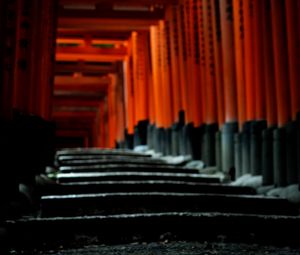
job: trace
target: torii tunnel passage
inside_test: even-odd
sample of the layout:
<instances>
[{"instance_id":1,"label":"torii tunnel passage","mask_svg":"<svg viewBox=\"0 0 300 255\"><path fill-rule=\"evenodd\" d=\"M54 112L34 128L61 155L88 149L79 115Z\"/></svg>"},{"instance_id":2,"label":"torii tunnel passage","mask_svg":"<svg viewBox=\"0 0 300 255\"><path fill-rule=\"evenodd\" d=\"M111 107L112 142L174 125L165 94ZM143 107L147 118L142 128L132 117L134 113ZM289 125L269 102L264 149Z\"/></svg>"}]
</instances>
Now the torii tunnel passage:
<instances>
[{"instance_id":1,"label":"torii tunnel passage","mask_svg":"<svg viewBox=\"0 0 300 255\"><path fill-rule=\"evenodd\" d=\"M111 154L104 159L99 156L76 154L54 159L55 152L63 148L77 148L144 149L165 156L188 159L192 161L202 161L207 173L216 172L222 174L228 182L233 182L247 176L259 181L261 188L275 188L296 187L295 193L299 196L300 169L300 0L292 0L13 0L0 0L0 155L1 159L0 204L9 204L19 193L20 183L32 186L36 184L37 176L45 176L51 171L60 170L62 176L73 171L98 172L103 164L114 164L114 171L120 171L122 162L127 161L127 172L134 172L141 168L144 175L135 175L138 181L150 181L144 176L169 179L165 176L153 172L175 171L160 162L152 161L144 157ZM129 178L127 174L116 174L118 181ZM178 187L174 184L167 186L171 189ZM35 204L35 197L30 196L31 202ZM97 175L98 181L104 176Z\"/></svg>"}]
</instances>

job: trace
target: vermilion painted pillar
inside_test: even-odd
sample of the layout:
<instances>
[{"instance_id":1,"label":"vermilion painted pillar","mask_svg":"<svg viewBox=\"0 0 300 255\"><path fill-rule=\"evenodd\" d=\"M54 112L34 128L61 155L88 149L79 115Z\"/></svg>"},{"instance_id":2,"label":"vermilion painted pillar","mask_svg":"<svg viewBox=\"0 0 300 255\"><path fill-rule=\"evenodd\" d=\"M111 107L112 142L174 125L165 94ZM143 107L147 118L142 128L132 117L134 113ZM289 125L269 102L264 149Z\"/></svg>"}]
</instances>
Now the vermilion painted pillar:
<instances>
[{"instance_id":1,"label":"vermilion painted pillar","mask_svg":"<svg viewBox=\"0 0 300 255\"><path fill-rule=\"evenodd\" d=\"M236 73L237 94L238 110L238 118L240 130L242 126L246 120L246 105L245 82L245 74L244 65L245 61L244 42L244 21L243 6L244 0L233 0L234 25L235 45L235 51Z\"/></svg>"},{"instance_id":2,"label":"vermilion painted pillar","mask_svg":"<svg viewBox=\"0 0 300 255\"><path fill-rule=\"evenodd\" d=\"M224 122L225 106L224 102L223 73L223 62L222 53L221 34L220 11L220 5L219 0L215 1L216 0L211 0L212 12L212 25L213 33L214 55L215 67L216 87L217 103L218 123L220 128L223 124Z\"/></svg>"},{"instance_id":3,"label":"vermilion painted pillar","mask_svg":"<svg viewBox=\"0 0 300 255\"><path fill-rule=\"evenodd\" d=\"M280 0L271 2L272 18L272 24L273 48L274 56L275 78L276 89L278 120L278 125L281 127L285 125L291 118L290 103L289 105L290 91L289 86L287 86L289 83L288 60L288 50L287 37L285 25L285 8L284 1Z\"/></svg>"},{"instance_id":4,"label":"vermilion painted pillar","mask_svg":"<svg viewBox=\"0 0 300 255\"><path fill-rule=\"evenodd\" d=\"M273 46L272 37L271 4L271 0L263 1L263 10L264 16L262 24L263 34L263 47L264 69L264 76L265 92L266 98L265 96L266 106L266 115L267 123L269 127L275 126L277 123L277 112L276 95L275 82L274 63Z\"/></svg>"},{"instance_id":5,"label":"vermilion painted pillar","mask_svg":"<svg viewBox=\"0 0 300 255\"><path fill-rule=\"evenodd\" d=\"M125 113L126 119L126 126L128 134L133 135L134 131L134 122L135 124L134 115L134 93L132 79L131 70L131 66L130 61L131 63L131 58L129 55L125 60L123 64L124 73L124 77L125 89L124 87L125 93L125 105L126 111L125 109L126 115Z\"/></svg>"},{"instance_id":6,"label":"vermilion painted pillar","mask_svg":"<svg viewBox=\"0 0 300 255\"><path fill-rule=\"evenodd\" d=\"M222 170L228 173L234 179L234 135L237 131L237 112L236 85L235 62L234 41L233 18L233 5L232 0L227 0L225 1L220 1L221 19L222 41L223 62L224 78L224 87L225 109L225 124L223 125L221 142L222 146Z\"/></svg>"},{"instance_id":7,"label":"vermilion painted pillar","mask_svg":"<svg viewBox=\"0 0 300 255\"><path fill-rule=\"evenodd\" d=\"M180 79L179 56L179 51L178 18L177 11L178 5L174 4L168 7L167 17L170 21L169 26L170 24L170 45L169 45L171 53L171 62L172 84L173 107L173 118L177 123L179 120L179 113L182 109L183 111L182 104L182 96L180 92L180 85L181 79Z\"/></svg>"},{"instance_id":8,"label":"vermilion painted pillar","mask_svg":"<svg viewBox=\"0 0 300 255\"><path fill-rule=\"evenodd\" d=\"M151 26L150 28L151 54L152 70L153 80L153 91L155 110L155 120L156 125L159 129L163 127L163 118L161 106L161 99L160 82L161 76L160 78L159 61L159 46L158 48L159 42L159 31L158 26Z\"/></svg>"},{"instance_id":9,"label":"vermilion painted pillar","mask_svg":"<svg viewBox=\"0 0 300 255\"><path fill-rule=\"evenodd\" d=\"M256 107L255 103L254 76L254 56L253 51L254 53L253 37L254 33L253 26L253 0L243 0L244 26L244 46L245 74L246 96L246 117L248 121L255 120L255 111Z\"/></svg>"},{"instance_id":10,"label":"vermilion painted pillar","mask_svg":"<svg viewBox=\"0 0 300 255\"><path fill-rule=\"evenodd\" d=\"M199 25L200 27L199 20L199 14L197 0L192 0L190 4L192 21L191 27L192 31L191 32L193 35L192 43L193 51L194 80L193 87L193 94L195 98L195 102L194 121L194 126L197 128L201 127L204 123L202 108L203 103L202 100L203 97L201 88L205 85L202 82L202 75L200 71L201 66L200 65L200 44L199 29L200 31Z\"/></svg>"},{"instance_id":11,"label":"vermilion painted pillar","mask_svg":"<svg viewBox=\"0 0 300 255\"><path fill-rule=\"evenodd\" d=\"M108 107L108 134L107 132L108 138L108 147L110 148L114 148L115 146L116 137L117 131L117 121L116 110L117 112L116 105L116 79L115 74L110 74L110 78L111 80L108 89L107 103Z\"/></svg>"},{"instance_id":12,"label":"vermilion painted pillar","mask_svg":"<svg viewBox=\"0 0 300 255\"><path fill-rule=\"evenodd\" d=\"M225 106L226 110L225 115L225 122L237 122L236 86L235 63L234 39L233 26L233 9L232 0L220 1L221 17L222 41L223 59L224 81L224 86Z\"/></svg>"},{"instance_id":13,"label":"vermilion painted pillar","mask_svg":"<svg viewBox=\"0 0 300 255\"><path fill-rule=\"evenodd\" d=\"M162 112L163 110L163 122L166 129L170 128L174 120L173 118L172 97L172 92L171 88L172 84L171 75L171 58L169 48L170 43L169 30L169 21L159 21L160 38L159 43L160 52L160 56L161 84L162 94L161 103L163 107Z\"/></svg>"},{"instance_id":14,"label":"vermilion painted pillar","mask_svg":"<svg viewBox=\"0 0 300 255\"><path fill-rule=\"evenodd\" d=\"M203 7L204 29L205 51L205 57L206 67L205 72L206 82L205 84L206 88L207 108L206 123L208 125L217 123L217 111L216 88L216 79L215 75L216 73L215 69L214 52L213 36L212 23L212 6L210 0L202 0Z\"/></svg>"},{"instance_id":15,"label":"vermilion painted pillar","mask_svg":"<svg viewBox=\"0 0 300 255\"><path fill-rule=\"evenodd\" d=\"M185 35L184 16L184 5L180 2L177 9L178 25L178 39L179 57L179 61L180 81L180 89L182 104L182 108L184 111L186 116L188 111L187 102L187 98L186 87L185 89L187 78L186 80L187 75L185 70L187 63L187 44Z\"/></svg>"},{"instance_id":16,"label":"vermilion painted pillar","mask_svg":"<svg viewBox=\"0 0 300 255\"><path fill-rule=\"evenodd\" d=\"M264 83L266 111L266 118L268 127L265 131L264 129L262 137L263 139L262 152L262 166L263 184L268 185L274 184L274 176L273 153L273 130L277 124L277 114L276 93L275 84L274 61L273 48L272 39L271 4L272 0L263 1L263 12L264 16L261 23L263 31L263 48L264 68Z\"/></svg>"},{"instance_id":17,"label":"vermilion painted pillar","mask_svg":"<svg viewBox=\"0 0 300 255\"><path fill-rule=\"evenodd\" d=\"M203 119L206 124L207 116L207 100L206 93L207 95L206 89L207 91L206 80L206 68L207 62L206 64L205 40L204 19L203 6L203 2L202 0L198 0L197 3L198 17L199 31L198 35L199 37L200 67L199 72L201 76L200 78L201 80L201 85L200 89L201 93L201 98L202 104L201 104Z\"/></svg>"},{"instance_id":18,"label":"vermilion painted pillar","mask_svg":"<svg viewBox=\"0 0 300 255\"><path fill-rule=\"evenodd\" d=\"M291 119L291 109L289 101L290 99L289 73L288 66L288 49L285 13L285 2L281 0L276 1L271 1L272 23L273 49L274 59L275 81L277 104L277 108L278 124L279 128L274 131L274 142L273 147L274 162L273 160L274 168L274 181L277 186L285 186L287 183L289 172L287 168L286 148L286 131L284 127Z\"/></svg>"},{"instance_id":19,"label":"vermilion painted pillar","mask_svg":"<svg viewBox=\"0 0 300 255\"><path fill-rule=\"evenodd\" d=\"M139 121L143 121L148 120L149 116L148 101L148 97L147 93L148 89L148 82L146 78L146 55L147 47L146 49L147 36L146 32L133 32L133 42L132 46L133 60L134 80L135 100L135 104L139 107L135 107L136 125L137 125Z\"/></svg>"},{"instance_id":20,"label":"vermilion painted pillar","mask_svg":"<svg viewBox=\"0 0 300 255\"><path fill-rule=\"evenodd\" d=\"M265 111L265 92L263 88L264 82L264 69L263 46L263 38L262 21L264 17L263 10L263 1L257 0L253 0L253 13L254 17L253 22L253 34L254 40L253 44L254 66L254 73L255 95L255 120L264 120L266 116Z\"/></svg>"},{"instance_id":21,"label":"vermilion painted pillar","mask_svg":"<svg viewBox=\"0 0 300 255\"><path fill-rule=\"evenodd\" d=\"M124 93L123 94L124 90L123 84L124 86L122 65L120 62L116 63L117 67L116 78L116 88L115 86L116 94L116 128L117 126L116 135L116 141L118 146L120 147L124 147L123 143L125 139L124 135L125 125L125 112Z\"/></svg>"},{"instance_id":22,"label":"vermilion painted pillar","mask_svg":"<svg viewBox=\"0 0 300 255\"><path fill-rule=\"evenodd\" d=\"M297 9L297 4L298 0L286 0L285 3L286 25L288 52L289 76L290 92L290 96L291 102L290 100L292 119L295 120L297 114L300 110L300 94L299 96L300 90L299 88L300 84L300 74L299 70L300 64L300 51L299 44L300 46L299 30L298 26L300 26L298 21L300 18L299 9Z\"/></svg>"}]
</instances>

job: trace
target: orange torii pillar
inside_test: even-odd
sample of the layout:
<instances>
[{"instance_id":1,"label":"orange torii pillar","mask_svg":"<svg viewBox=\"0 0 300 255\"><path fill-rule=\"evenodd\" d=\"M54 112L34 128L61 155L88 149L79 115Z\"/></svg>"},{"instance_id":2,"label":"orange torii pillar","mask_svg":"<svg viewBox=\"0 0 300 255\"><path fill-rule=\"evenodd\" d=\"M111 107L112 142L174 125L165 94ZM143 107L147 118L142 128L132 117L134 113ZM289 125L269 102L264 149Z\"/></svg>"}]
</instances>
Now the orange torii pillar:
<instances>
[{"instance_id":1,"label":"orange torii pillar","mask_svg":"<svg viewBox=\"0 0 300 255\"><path fill-rule=\"evenodd\" d=\"M124 143L125 141L125 134L124 132L126 124L125 123L125 112L124 91L124 81L123 68L122 63L118 62L119 63L116 63L117 70L116 75L116 123L117 130L116 128L116 144L117 148L124 148L126 147Z\"/></svg>"},{"instance_id":2,"label":"orange torii pillar","mask_svg":"<svg viewBox=\"0 0 300 255\"><path fill-rule=\"evenodd\" d=\"M221 35L220 7L219 1L211 0L212 12L212 23L213 37L214 53L215 71L216 87L217 105L218 123L219 129L223 126L225 119L224 89L223 68L222 44ZM218 169L221 169L221 157L222 159L221 150L221 132L219 131L216 134L216 165Z\"/></svg>"},{"instance_id":3,"label":"orange torii pillar","mask_svg":"<svg viewBox=\"0 0 300 255\"><path fill-rule=\"evenodd\" d=\"M288 31L286 28L285 2L282 0L271 1L272 27L274 61L275 73L275 86L277 102L277 107L278 129L274 130L274 153L273 163L274 165L274 183L278 186L285 186L290 178L292 173L287 173L286 146L286 138L285 140L286 133L285 126L291 119L291 107L289 103L291 99L289 83L288 48L287 35Z\"/></svg>"},{"instance_id":4,"label":"orange torii pillar","mask_svg":"<svg viewBox=\"0 0 300 255\"><path fill-rule=\"evenodd\" d=\"M174 4L167 7L166 15L166 19L169 20L170 45L169 46L170 50L171 64L172 89L173 105L173 120L171 139L172 149L171 153L174 157L180 154L180 131L182 124L180 121L180 113L184 112L182 98L181 90L180 65L179 61L180 61L179 36L179 18L177 14L178 8L179 8L177 4Z\"/></svg>"},{"instance_id":5,"label":"orange torii pillar","mask_svg":"<svg viewBox=\"0 0 300 255\"><path fill-rule=\"evenodd\" d=\"M251 35L253 38L253 59L254 83L252 86L254 87L255 109L255 116L254 121L251 122L250 139L250 170L253 175L262 175L262 132L267 128L266 115L266 103L265 99L264 78L264 69L263 46L263 37L262 20L264 19L263 6L263 1L257 0L252 0L253 16L252 20L253 24L253 35Z\"/></svg>"},{"instance_id":6,"label":"orange torii pillar","mask_svg":"<svg viewBox=\"0 0 300 255\"><path fill-rule=\"evenodd\" d=\"M274 183L273 152L273 131L277 124L277 107L276 102L275 79L274 60L272 40L271 0L263 1L263 10L264 18L262 19L263 39L263 47L264 69L264 76L266 109L266 117L268 128L263 131L262 138L263 139L262 146L262 167L263 185L271 185Z\"/></svg>"},{"instance_id":7,"label":"orange torii pillar","mask_svg":"<svg viewBox=\"0 0 300 255\"><path fill-rule=\"evenodd\" d=\"M135 123L134 102L134 91L132 77L132 60L131 56L127 56L123 62L124 84L124 89L125 111L125 143L125 147L133 150L134 123Z\"/></svg>"},{"instance_id":8,"label":"orange torii pillar","mask_svg":"<svg viewBox=\"0 0 300 255\"><path fill-rule=\"evenodd\" d=\"M179 153L182 155L190 155L192 151L190 132L190 128L193 122L192 101L193 101L190 97L190 92L192 79L191 66L191 59L189 30L190 22L188 19L189 17L189 5L186 0L180 0L177 7L178 31L178 42L179 62L178 62L180 74L180 92L182 104L182 110L180 113L178 125L179 129Z\"/></svg>"},{"instance_id":9,"label":"orange torii pillar","mask_svg":"<svg viewBox=\"0 0 300 255\"><path fill-rule=\"evenodd\" d=\"M134 147L147 144L147 130L149 122L148 86L147 71L147 61L146 57L147 53L147 42L148 38L147 36L147 32L132 32L132 45L133 67L133 74L134 94L135 108L134 106L135 114L135 120L134 143Z\"/></svg>"},{"instance_id":10,"label":"orange torii pillar","mask_svg":"<svg viewBox=\"0 0 300 255\"><path fill-rule=\"evenodd\" d=\"M287 34L287 48L289 72L290 98L290 107L291 121L286 126L286 154L287 180L287 184L294 184L299 182L299 171L300 165L298 165L300 161L298 156L300 153L300 137L299 139L300 131L299 125L300 117L299 111L300 107L300 88L299 90L300 82L300 75L299 71L300 63L300 39L298 34L299 30L298 25L299 27L298 19L300 19L300 15L297 9L297 0L286 0L285 3L286 32ZM298 136L299 144L297 149L297 124L298 126ZM298 115L298 123L297 120L297 113Z\"/></svg>"},{"instance_id":11,"label":"orange torii pillar","mask_svg":"<svg viewBox=\"0 0 300 255\"><path fill-rule=\"evenodd\" d=\"M235 135L235 169L236 177L239 177L245 173L247 173L248 165L244 162L248 162L249 156L247 155L243 155L244 148L243 143L243 138L242 127L246 120L246 102L245 79L245 73L244 66L245 62L244 39L245 38L244 33L244 23L243 0L233 0L234 29L235 56L236 68L236 78L237 94L238 116L239 130L240 132Z\"/></svg>"},{"instance_id":12,"label":"orange torii pillar","mask_svg":"<svg viewBox=\"0 0 300 255\"><path fill-rule=\"evenodd\" d=\"M204 47L201 58L205 65L203 69L204 73L200 74L204 76L203 80L205 81L204 86L206 87L205 92L206 90L205 98L206 96L206 115L204 120L206 125L204 134L203 139L203 143L202 160L208 165L216 165L215 139L218 128L218 115L217 102L216 77L214 44L213 25L214 24L213 19L216 16L213 13L212 5L210 0L201 0L202 7L202 12L200 12L200 16L202 13L203 24L202 43Z\"/></svg>"},{"instance_id":13,"label":"orange torii pillar","mask_svg":"<svg viewBox=\"0 0 300 255\"><path fill-rule=\"evenodd\" d=\"M151 61L153 82L153 98L155 113L155 124L154 133L153 137L154 137L153 145L155 151L161 152L163 151L162 136L163 131L164 127L164 112L163 114L164 109L162 103L164 99L162 95L162 87L161 80L162 80L160 67L161 67L160 45L160 41L161 37L159 33L160 31L159 27L157 26L151 26L150 29Z\"/></svg>"},{"instance_id":14,"label":"orange torii pillar","mask_svg":"<svg viewBox=\"0 0 300 255\"><path fill-rule=\"evenodd\" d=\"M225 117L225 123L222 128L221 140L222 162L222 170L225 172L230 174L233 179L234 177L234 134L238 131L237 116L237 110L236 87L235 61L234 42L233 17L233 5L232 0L225 1L220 1L221 22L222 38L223 61L224 79Z\"/></svg>"}]
</instances>

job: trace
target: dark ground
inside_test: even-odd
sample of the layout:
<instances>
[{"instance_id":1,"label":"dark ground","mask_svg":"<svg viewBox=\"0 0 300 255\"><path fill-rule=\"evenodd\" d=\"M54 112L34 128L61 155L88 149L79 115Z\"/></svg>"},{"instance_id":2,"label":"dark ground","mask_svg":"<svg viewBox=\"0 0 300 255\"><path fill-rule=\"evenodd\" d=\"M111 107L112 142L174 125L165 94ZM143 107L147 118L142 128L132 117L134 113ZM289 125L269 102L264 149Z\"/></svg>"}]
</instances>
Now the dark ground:
<instances>
[{"instance_id":1,"label":"dark ground","mask_svg":"<svg viewBox=\"0 0 300 255\"><path fill-rule=\"evenodd\" d=\"M300 255L300 248L265 246L254 244L243 244L225 243L221 242L217 243L200 242L162 242L156 243L134 243L122 245L112 245L108 246L104 245L97 245L87 246L83 248L71 249L64 249L62 246L60 250L39 251L23 252L10 251L10 254L36 255L40 254L47 255L121 255L125 254L136 255L267 255L277 254L280 255Z\"/></svg>"}]
</instances>

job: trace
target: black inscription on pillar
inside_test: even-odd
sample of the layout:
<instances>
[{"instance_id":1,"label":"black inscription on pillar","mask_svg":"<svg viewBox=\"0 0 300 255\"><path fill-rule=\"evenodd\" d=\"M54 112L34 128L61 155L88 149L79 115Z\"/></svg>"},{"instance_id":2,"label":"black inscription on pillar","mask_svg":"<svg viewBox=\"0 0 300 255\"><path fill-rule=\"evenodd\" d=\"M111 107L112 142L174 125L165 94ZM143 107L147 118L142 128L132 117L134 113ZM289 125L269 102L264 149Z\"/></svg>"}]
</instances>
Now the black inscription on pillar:
<instances>
[{"instance_id":1,"label":"black inscription on pillar","mask_svg":"<svg viewBox=\"0 0 300 255\"><path fill-rule=\"evenodd\" d=\"M173 17L172 23L173 21L173 27L174 39L173 37L174 42L175 54L178 58L179 54L179 46L178 29L178 16L176 11L177 11L178 6L175 3L172 8L173 8L172 13L173 11L172 19Z\"/></svg>"},{"instance_id":2,"label":"black inscription on pillar","mask_svg":"<svg viewBox=\"0 0 300 255\"><path fill-rule=\"evenodd\" d=\"M207 8L208 26L208 41L209 57L208 61L209 65L209 71L211 76L213 76L215 75L215 71L214 54L214 49L213 36L212 19L212 9L211 2L208 0L204 0L207 1Z\"/></svg>"},{"instance_id":3,"label":"black inscription on pillar","mask_svg":"<svg viewBox=\"0 0 300 255\"><path fill-rule=\"evenodd\" d=\"M200 40L201 49L200 52L200 64L203 66L205 66L205 38L204 27L203 10L203 5L201 0L199 8L200 8Z\"/></svg>"},{"instance_id":4,"label":"black inscription on pillar","mask_svg":"<svg viewBox=\"0 0 300 255\"><path fill-rule=\"evenodd\" d=\"M244 39L244 22L243 7L243 0L239 0L239 33L240 33L239 35L240 39Z\"/></svg>"},{"instance_id":5,"label":"black inscription on pillar","mask_svg":"<svg viewBox=\"0 0 300 255\"><path fill-rule=\"evenodd\" d=\"M226 0L226 19L229 21L233 21L233 5L232 0Z\"/></svg>"},{"instance_id":6,"label":"black inscription on pillar","mask_svg":"<svg viewBox=\"0 0 300 255\"><path fill-rule=\"evenodd\" d=\"M220 8L220 4L219 0L215 0L215 15L216 31L216 38L218 42L221 42L221 25Z\"/></svg>"},{"instance_id":7,"label":"black inscription on pillar","mask_svg":"<svg viewBox=\"0 0 300 255\"><path fill-rule=\"evenodd\" d=\"M169 21L165 21L165 33L166 37L165 35L166 41L165 45L167 56L167 65L171 66L171 50L170 43L171 45L170 34L170 26Z\"/></svg>"},{"instance_id":8,"label":"black inscription on pillar","mask_svg":"<svg viewBox=\"0 0 300 255\"><path fill-rule=\"evenodd\" d=\"M199 37L198 32L199 34L198 14L197 5L197 0L193 0L193 26L194 40L195 58L195 62L196 64L200 64L200 52Z\"/></svg>"},{"instance_id":9,"label":"black inscription on pillar","mask_svg":"<svg viewBox=\"0 0 300 255\"><path fill-rule=\"evenodd\" d=\"M183 58L186 62L187 58L187 44L185 34L186 36L186 31L184 21L184 7L181 3L180 8L180 21L182 36L183 55Z\"/></svg>"}]
</instances>

